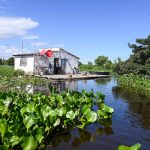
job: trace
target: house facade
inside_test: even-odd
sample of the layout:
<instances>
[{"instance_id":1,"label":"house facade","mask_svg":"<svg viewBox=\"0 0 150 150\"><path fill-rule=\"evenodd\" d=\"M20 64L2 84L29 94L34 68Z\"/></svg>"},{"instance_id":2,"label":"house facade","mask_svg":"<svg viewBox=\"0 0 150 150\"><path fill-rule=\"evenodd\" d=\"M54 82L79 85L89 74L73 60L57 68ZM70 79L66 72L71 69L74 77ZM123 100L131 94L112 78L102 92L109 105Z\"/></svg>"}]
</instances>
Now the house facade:
<instances>
[{"instance_id":1,"label":"house facade","mask_svg":"<svg viewBox=\"0 0 150 150\"><path fill-rule=\"evenodd\" d=\"M36 53L20 54L16 54L12 56L14 56L15 64L15 70L19 69L24 71L28 74L70 74L77 73L77 72L79 57L76 56L65 50L61 48L49 48L45 49L42 49L39 51L44 50L51 50L53 53L52 57L48 57L45 55L40 55L40 53Z\"/></svg>"}]
</instances>

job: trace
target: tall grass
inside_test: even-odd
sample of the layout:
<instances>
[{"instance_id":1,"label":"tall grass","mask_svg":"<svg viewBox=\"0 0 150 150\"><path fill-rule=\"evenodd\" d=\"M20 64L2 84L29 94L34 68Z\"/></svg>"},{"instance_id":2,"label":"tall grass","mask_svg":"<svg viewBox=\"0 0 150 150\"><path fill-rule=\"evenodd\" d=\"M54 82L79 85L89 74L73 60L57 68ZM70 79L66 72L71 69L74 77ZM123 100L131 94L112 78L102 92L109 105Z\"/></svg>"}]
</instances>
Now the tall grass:
<instances>
[{"instance_id":1,"label":"tall grass","mask_svg":"<svg viewBox=\"0 0 150 150\"><path fill-rule=\"evenodd\" d=\"M127 74L129 75L123 75L119 77L118 78L118 85L123 89L126 91L131 92L135 94L143 95L148 96L150 97L150 78L137 75L131 74Z\"/></svg>"}]
</instances>

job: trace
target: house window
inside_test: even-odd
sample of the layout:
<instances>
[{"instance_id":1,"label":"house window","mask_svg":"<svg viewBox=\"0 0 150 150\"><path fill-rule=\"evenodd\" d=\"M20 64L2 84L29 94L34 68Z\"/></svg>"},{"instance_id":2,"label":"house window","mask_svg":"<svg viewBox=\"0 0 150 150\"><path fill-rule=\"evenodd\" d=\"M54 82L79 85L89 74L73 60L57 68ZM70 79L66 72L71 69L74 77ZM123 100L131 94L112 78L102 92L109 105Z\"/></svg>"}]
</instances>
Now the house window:
<instances>
[{"instance_id":1,"label":"house window","mask_svg":"<svg viewBox=\"0 0 150 150\"><path fill-rule=\"evenodd\" d=\"M20 60L20 66L26 66L27 64L27 58L25 57L21 57Z\"/></svg>"}]
</instances>

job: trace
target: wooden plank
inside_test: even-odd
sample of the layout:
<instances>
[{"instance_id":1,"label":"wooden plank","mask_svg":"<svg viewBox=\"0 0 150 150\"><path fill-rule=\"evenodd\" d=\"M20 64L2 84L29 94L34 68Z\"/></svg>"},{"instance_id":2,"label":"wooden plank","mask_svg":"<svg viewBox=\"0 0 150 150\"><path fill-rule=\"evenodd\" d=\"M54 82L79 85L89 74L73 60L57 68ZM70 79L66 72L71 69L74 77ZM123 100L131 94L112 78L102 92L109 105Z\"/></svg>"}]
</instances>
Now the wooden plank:
<instances>
[{"instance_id":1,"label":"wooden plank","mask_svg":"<svg viewBox=\"0 0 150 150\"><path fill-rule=\"evenodd\" d=\"M67 80L82 79L90 79L99 78L103 78L110 77L110 75L93 75L87 74L89 75L76 74L72 74L74 75L40 75L42 76L38 75L34 75L36 76L48 79L57 80Z\"/></svg>"}]
</instances>

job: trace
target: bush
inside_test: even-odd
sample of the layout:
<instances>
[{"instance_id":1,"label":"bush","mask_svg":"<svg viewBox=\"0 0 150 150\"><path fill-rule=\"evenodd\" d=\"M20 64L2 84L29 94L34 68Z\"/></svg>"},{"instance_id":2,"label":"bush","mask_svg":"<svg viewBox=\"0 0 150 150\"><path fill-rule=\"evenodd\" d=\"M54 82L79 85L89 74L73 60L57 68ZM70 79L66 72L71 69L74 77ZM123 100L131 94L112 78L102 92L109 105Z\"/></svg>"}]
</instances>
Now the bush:
<instances>
[{"instance_id":1,"label":"bush","mask_svg":"<svg viewBox=\"0 0 150 150\"><path fill-rule=\"evenodd\" d=\"M125 91L131 92L132 93L141 95L150 96L150 79L147 77L145 77L137 75L131 74L127 74L129 75L123 75L118 78L118 85Z\"/></svg>"},{"instance_id":2,"label":"bush","mask_svg":"<svg viewBox=\"0 0 150 150\"><path fill-rule=\"evenodd\" d=\"M24 72L21 70L14 70L14 67L8 66L0 66L0 76L1 76L5 77L3 76L10 77L17 76L24 75Z\"/></svg>"}]
</instances>

